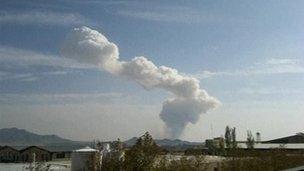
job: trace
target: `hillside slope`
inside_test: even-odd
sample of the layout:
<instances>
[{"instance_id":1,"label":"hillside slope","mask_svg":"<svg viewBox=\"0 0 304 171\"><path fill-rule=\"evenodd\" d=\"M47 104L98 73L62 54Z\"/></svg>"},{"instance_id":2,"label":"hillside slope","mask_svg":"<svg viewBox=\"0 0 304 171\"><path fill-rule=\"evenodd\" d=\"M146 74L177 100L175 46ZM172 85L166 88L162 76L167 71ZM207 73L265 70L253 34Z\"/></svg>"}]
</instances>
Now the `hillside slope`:
<instances>
[{"instance_id":1,"label":"hillside slope","mask_svg":"<svg viewBox=\"0 0 304 171\"><path fill-rule=\"evenodd\" d=\"M0 129L0 145L42 145L55 144L60 143L58 144L65 143L69 143L73 142L73 141L66 139L60 137L56 135L41 135L33 133L23 129L13 128L2 128L4 129Z\"/></svg>"}]
</instances>

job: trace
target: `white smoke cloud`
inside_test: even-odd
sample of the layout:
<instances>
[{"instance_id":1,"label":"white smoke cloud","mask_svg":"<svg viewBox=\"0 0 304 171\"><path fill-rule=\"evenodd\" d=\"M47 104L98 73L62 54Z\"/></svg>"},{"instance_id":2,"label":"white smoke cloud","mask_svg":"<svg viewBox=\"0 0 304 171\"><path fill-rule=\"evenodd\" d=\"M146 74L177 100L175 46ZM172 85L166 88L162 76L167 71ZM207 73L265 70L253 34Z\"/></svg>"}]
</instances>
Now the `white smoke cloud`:
<instances>
[{"instance_id":1,"label":"white smoke cloud","mask_svg":"<svg viewBox=\"0 0 304 171\"><path fill-rule=\"evenodd\" d=\"M198 121L200 114L205 113L209 110L219 105L220 103L216 98L209 96L207 92L200 88L199 82L196 78L182 75L175 69L164 66L157 67L145 57L136 57L129 61L123 61L119 60L119 51L117 46L113 43L108 41L106 37L100 33L87 27L83 27L79 28L76 28L68 34L61 50L63 56L77 60L80 62L97 65L102 69L112 74L126 78L135 81L146 89L160 88L168 91L174 94L173 99L168 99L164 102L160 117L165 123L171 138L178 138L188 123L192 123L194 124Z\"/></svg>"}]
</instances>

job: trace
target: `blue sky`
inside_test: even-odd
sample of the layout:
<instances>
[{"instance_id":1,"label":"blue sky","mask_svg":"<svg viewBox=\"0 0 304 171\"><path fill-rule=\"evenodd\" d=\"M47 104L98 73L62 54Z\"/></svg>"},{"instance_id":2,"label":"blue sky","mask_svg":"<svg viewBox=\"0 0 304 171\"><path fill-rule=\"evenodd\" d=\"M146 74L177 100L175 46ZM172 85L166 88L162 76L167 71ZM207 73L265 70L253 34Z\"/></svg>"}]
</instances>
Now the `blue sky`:
<instances>
[{"instance_id":1,"label":"blue sky","mask_svg":"<svg viewBox=\"0 0 304 171\"><path fill-rule=\"evenodd\" d=\"M96 138L104 140L137 136L148 130L156 137L163 137L162 129L164 125L158 116L162 103L168 94L161 90L146 91L134 83L117 78L95 68L60 57L60 48L67 33L73 28L85 25L101 32L119 47L122 60L129 60L135 56L145 56L158 65L170 66L185 74L194 76L200 79L202 87L222 102L222 106L203 115L196 125L188 125L181 139L200 141L223 134L226 125L237 127L239 140L246 137L246 130L260 131L263 140L293 134L303 130L304 60L303 1L163 1L55 1L1 1L0 14L0 127L21 127L39 133L56 134L73 139L86 140Z\"/></svg>"}]
</instances>

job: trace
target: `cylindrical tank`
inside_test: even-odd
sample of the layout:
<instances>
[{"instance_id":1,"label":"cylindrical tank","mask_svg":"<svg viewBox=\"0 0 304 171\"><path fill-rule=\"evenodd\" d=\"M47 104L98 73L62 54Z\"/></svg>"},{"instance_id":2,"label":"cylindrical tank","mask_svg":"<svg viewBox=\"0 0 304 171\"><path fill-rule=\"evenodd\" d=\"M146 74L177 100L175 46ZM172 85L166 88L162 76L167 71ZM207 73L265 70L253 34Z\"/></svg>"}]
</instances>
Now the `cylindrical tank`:
<instances>
[{"instance_id":1,"label":"cylindrical tank","mask_svg":"<svg viewBox=\"0 0 304 171\"><path fill-rule=\"evenodd\" d=\"M96 171L100 169L101 159L100 152L97 150L93 149L89 147L85 147L85 148L73 151L71 159L72 162L71 167L71 171Z\"/></svg>"}]
</instances>

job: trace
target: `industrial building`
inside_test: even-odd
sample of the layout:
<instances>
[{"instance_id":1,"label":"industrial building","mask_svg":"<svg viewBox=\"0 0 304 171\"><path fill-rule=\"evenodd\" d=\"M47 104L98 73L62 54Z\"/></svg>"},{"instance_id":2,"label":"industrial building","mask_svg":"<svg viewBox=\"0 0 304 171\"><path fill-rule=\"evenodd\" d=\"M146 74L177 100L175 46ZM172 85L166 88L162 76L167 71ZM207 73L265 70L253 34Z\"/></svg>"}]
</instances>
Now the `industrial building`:
<instances>
[{"instance_id":1,"label":"industrial building","mask_svg":"<svg viewBox=\"0 0 304 171\"><path fill-rule=\"evenodd\" d=\"M61 159L67 158L68 160L71 156L71 151L73 150L67 150L59 149L55 147L48 148L35 146L24 147L16 146L18 147L8 146L4 146L0 147L0 162L11 163L26 162L24 163L31 162L32 162L35 157L35 161L39 162L43 162L52 160Z\"/></svg>"},{"instance_id":2,"label":"industrial building","mask_svg":"<svg viewBox=\"0 0 304 171\"><path fill-rule=\"evenodd\" d=\"M8 146L2 146L4 147L0 147L0 162L15 162L20 160L20 152L16 149L12 147Z\"/></svg>"},{"instance_id":3,"label":"industrial building","mask_svg":"<svg viewBox=\"0 0 304 171\"><path fill-rule=\"evenodd\" d=\"M274 149L279 149L277 148L283 149L290 152L291 153L299 153L304 154L304 133L298 133L294 135L275 139L266 141L261 141L260 134L261 133L258 133L254 145L254 150L261 151L268 151ZM206 140L205 144L208 149L208 150L212 150L214 148L220 148L221 144L222 143L223 143L223 147L226 148L224 138L220 137L212 139L210 139ZM237 148L240 149L244 149L244 150L248 149L247 145L245 141L237 141Z\"/></svg>"},{"instance_id":4,"label":"industrial building","mask_svg":"<svg viewBox=\"0 0 304 171\"><path fill-rule=\"evenodd\" d=\"M33 162L35 157L35 161L47 161L51 160L51 156L52 156L51 152L45 149L35 146L30 146L24 149L20 150L20 154L21 162Z\"/></svg>"}]
</instances>

